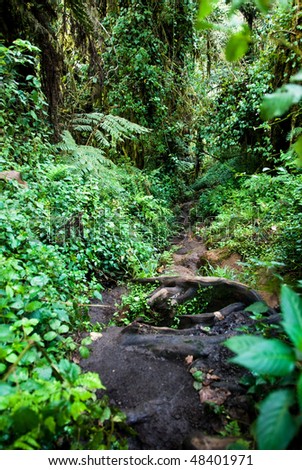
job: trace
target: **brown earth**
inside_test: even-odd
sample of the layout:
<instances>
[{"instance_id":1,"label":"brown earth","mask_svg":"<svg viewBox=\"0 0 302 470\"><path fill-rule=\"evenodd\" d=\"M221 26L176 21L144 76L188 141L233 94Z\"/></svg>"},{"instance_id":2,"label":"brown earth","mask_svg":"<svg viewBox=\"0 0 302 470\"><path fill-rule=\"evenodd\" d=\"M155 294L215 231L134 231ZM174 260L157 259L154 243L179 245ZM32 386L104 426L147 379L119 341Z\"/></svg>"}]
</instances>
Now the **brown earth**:
<instances>
[{"instance_id":1,"label":"brown earth","mask_svg":"<svg viewBox=\"0 0 302 470\"><path fill-rule=\"evenodd\" d=\"M112 404L117 406L126 413L128 423L135 431L137 435L128 439L130 449L223 449L228 447L238 436L249 439L249 428L255 417L255 409L246 387L240 384L244 370L229 362L232 353L223 345L225 339L238 333L238 329L244 327L252 332L254 322L244 310L247 304L236 301L231 305L221 305L219 311L204 313L193 319L186 315L178 330L166 327L160 328L136 322L127 327L106 327L102 333L91 333L93 341L90 358L80 361L84 371L93 371L99 374ZM198 268L211 257L201 240L194 237L190 231L186 231L181 238L175 238L174 243L176 247L172 265L164 268L161 274L182 277L196 276ZM115 287L104 292L102 302L94 300L90 312L91 321L107 325L116 309L121 297L126 291L126 287ZM197 371L203 372L202 383L195 382L192 374ZM225 431L237 422L237 432ZM232 263L236 263L238 259L236 255L231 255Z\"/></svg>"}]
</instances>

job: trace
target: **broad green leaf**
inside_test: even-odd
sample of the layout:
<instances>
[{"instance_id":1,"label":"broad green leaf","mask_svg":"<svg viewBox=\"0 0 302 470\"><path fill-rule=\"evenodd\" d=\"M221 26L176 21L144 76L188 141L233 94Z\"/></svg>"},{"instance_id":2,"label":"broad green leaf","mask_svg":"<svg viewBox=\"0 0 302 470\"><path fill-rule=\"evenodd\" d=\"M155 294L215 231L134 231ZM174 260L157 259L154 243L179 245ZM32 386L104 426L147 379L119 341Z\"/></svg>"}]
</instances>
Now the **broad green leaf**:
<instances>
[{"instance_id":1,"label":"broad green leaf","mask_svg":"<svg viewBox=\"0 0 302 470\"><path fill-rule=\"evenodd\" d=\"M13 353L9 354L6 358L6 361L10 363L15 363L17 361L18 357L15 353Z\"/></svg>"},{"instance_id":2,"label":"broad green leaf","mask_svg":"<svg viewBox=\"0 0 302 470\"><path fill-rule=\"evenodd\" d=\"M11 304L10 307L13 309L19 310L23 308L24 306L24 302L21 300L17 300Z\"/></svg>"},{"instance_id":3,"label":"broad green leaf","mask_svg":"<svg viewBox=\"0 0 302 470\"><path fill-rule=\"evenodd\" d=\"M9 298L13 298L14 294L14 292L12 288L10 287L12 286L6 285L6 294Z\"/></svg>"},{"instance_id":4,"label":"broad green leaf","mask_svg":"<svg viewBox=\"0 0 302 470\"><path fill-rule=\"evenodd\" d=\"M267 13L272 6L273 2L272 0L255 0L255 3L259 10L263 13Z\"/></svg>"},{"instance_id":5,"label":"broad green leaf","mask_svg":"<svg viewBox=\"0 0 302 470\"><path fill-rule=\"evenodd\" d=\"M82 402L77 401L71 405L71 414L74 420L78 420L77 419L82 413L86 411L87 408L85 404Z\"/></svg>"},{"instance_id":6,"label":"broad green leaf","mask_svg":"<svg viewBox=\"0 0 302 470\"><path fill-rule=\"evenodd\" d=\"M33 363L37 360L38 360L41 354L42 353L39 353L35 347L31 347L31 349L27 351L20 361L20 364L24 365L28 365Z\"/></svg>"},{"instance_id":7,"label":"broad green leaf","mask_svg":"<svg viewBox=\"0 0 302 470\"><path fill-rule=\"evenodd\" d=\"M77 384L77 381L81 372L81 371L80 367L76 364L71 362L66 359L61 359L58 365L59 370L63 373L70 382L73 383Z\"/></svg>"},{"instance_id":8,"label":"broad green leaf","mask_svg":"<svg viewBox=\"0 0 302 470\"><path fill-rule=\"evenodd\" d=\"M228 40L225 51L226 59L230 62L236 61L240 59L247 53L251 39L250 34L248 27L245 27L240 31L236 33L232 34Z\"/></svg>"},{"instance_id":9,"label":"broad green leaf","mask_svg":"<svg viewBox=\"0 0 302 470\"><path fill-rule=\"evenodd\" d=\"M293 150L295 151L298 157L295 161L298 167L302 167L302 136L299 136L299 137L296 142L292 145Z\"/></svg>"},{"instance_id":10,"label":"broad green leaf","mask_svg":"<svg viewBox=\"0 0 302 470\"><path fill-rule=\"evenodd\" d=\"M61 325L58 329L58 333L61 334L67 333L69 330L69 326L65 324Z\"/></svg>"},{"instance_id":11,"label":"broad green leaf","mask_svg":"<svg viewBox=\"0 0 302 470\"><path fill-rule=\"evenodd\" d=\"M61 321L57 319L53 319L55 320L51 320L49 323L50 326L52 330L58 330L58 329L60 326L61 325Z\"/></svg>"},{"instance_id":12,"label":"broad green leaf","mask_svg":"<svg viewBox=\"0 0 302 470\"><path fill-rule=\"evenodd\" d=\"M218 2L218 0L200 0L199 5L199 9L197 19L198 21L202 20L208 16L210 14L211 14L215 7Z\"/></svg>"},{"instance_id":13,"label":"broad green leaf","mask_svg":"<svg viewBox=\"0 0 302 470\"><path fill-rule=\"evenodd\" d=\"M27 312L32 312L39 309L43 304L41 302L37 301L33 301L31 302L25 306L24 310Z\"/></svg>"},{"instance_id":14,"label":"broad green leaf","mask_svg":"<svg viewBox=\"0 0 302 470\"><path fill-rule=\"evenodd\" d=\"M47 275L43 274L42 275L33 277L30 282L31 285L33 286L37 286L42 287L46 285L49 281L49 277Z\"/></svg>"},{"instance_id":15,"label":"broad green leaf","mask_svg":"<svg viewBox=\"0 0 302 470\"><path fill-rule=\"evenodd\" d=\"M81 342L81 345L86 346L90 345L91 343L92 345L92 338L89 336L85 337Z\"/></svg>"},{"instance_id":16,"label":"broad green leaf","mask_svg":"<svg viewBox=\"0 0 302 470\"><path fill-rule=\"evenodd\" d=\"M20 384L21 382L25 382L28 381L29 376L29 372L28 368L24 367L18 367L10 374L9 379L11 381Z\"/></svg>"},{"instance_id":17,"label":"broad green leaf","mask_svg":"<svg viewBox=\"0 0 302 470\"><path fill-rule=\"evenodd\" d=\"M302 86L294 84L287 84L280 88L275 91L274 93L265 95L260 108L260 112L262 119L267 120L282 116L284 114L289 110L292 105L297 103L301 100L302 96Z\"/></svg>"},{"instance_id":18,"label":"broad green leaf","mask_svg":"<svg viewBox=\"0 0 302 470\"><path fill-rule=\"evenodd\" d=\"M78 377L74 384L76 386L81 386L85 387L89 389L105 389L105 388L101 382L99 377L97 373L89 372L85 374Z\"/></svg>"},{"instance_id":19,"label":"broad green leaf","mask_svg":"<svg viewBox=\"0 0 302 470\"><path fill-rule=\"evenodd\" d=\"M301 297L287 286L283 285L281 291L281 306L283 317L282 325L284 329L293 343L296 348L300 351L302 351L302 301Z\"/></svg>"},{"instance_id":20,"label":"broad green leaf","mask_svg":"<svg viewBox=\"0 0 302 470\"><path fill-rule=\"evenodd\" d=\"M103 299L102 295L99 291L95 290L93 293L94 298L98 299L98 300L102 301Z\"/></svg>"},{"instance_id":21,"label":"broad green leaf","mask_svg":"<svg viewBox=\"0 0 302 470\"><path fill-rule=\"evenodd\" d=\"M0 374L2 374L7 368L5 364L0 363Z\"/></svg>"},{"instance_id":22,"label":"broad green leaf","mask_svg":"<svg viewBox=\"0 0 302 470\"><path fill-rule=\"evenodd\" d=\"M0 397L2 396L6 396L11 394L14 393L14 388L10 385L3 382L0 382Z\"/></svg>"},{"instance_id":23,"label":"broad green leaf","mask_svg":"<svg viewBox=\"0 0 302 470\"><path fill-rule=\"evenodd\" d=\"M100 421L103 422L109 419L110 419L111 415L111 409L108 407L106 407L103 411L103 412L100 418Z\"/></svg>"},{"instance_id":24,"label":"broad green leaf","mask_svg":"<svg viewBox=\"0 0 302 470\"><path fill-rule=\"evenodd\" d=\"M51 433L54 434L56 430L56 423L53 417L51 415L44 420L44 424Z\"/></svg>"},{"instance_id":25,"label":"broad green leaf","mask_svg":"<svg viewBox=\"0 0 302 470\"><path fill-rule=\"evenodd\" d=\"M48 380L51 378L52 374L52 368L49 366L43 366L39 367L35 367L34 371L40 379L49 381Z\"/></svg>"},{"instance_id":26,"label":"broad green leaf","mask_svg":"<svg viewBox=\"0 0 302 470\"><path fill-rule=\"evenodd\" d=\"M90 356L90 352L88 348L85 346L80 346L79 349L80 356L85 359L86 359Z\"/></svg>"},{"instance_id":27,"label":"broad green leaf","mask_svg":"<svg viewBox=\"0 0 302 470\"><path fill-rule=\"evenodd\" d=\"M1 324L0 327L0 342L13 342L15 337L14 333L11 330L9 325Z\"/></svg>"},{"instance_id":28,"label":"broad green leaf","mask_svg":"<svg viewBox=\"0 0 302 470\"><path fill-rule=\"evenodd\" d=\"M277 339L266 339L254 336L243 335L241 336L231 338L225 342L226 346L238 355L230 361L245 367L255 373L262 374L267 374L271 376L285 376L294 370L295 364L295 355L291 348Z\"/></svg>"},{"instance_id":29,"label":"broad green leaf","mask_svg":"<svg viewBox=\"0 0 302 470\"><path fill-rule=\"evenodd\" d=\"M28 407L21 407L15 411L12 417L13 418L14 428L15 432L19 435L25 434L36 427L39 423L39 416L35 411Z\"/></svg>"},{"instance_id":30,"label":"broad green leaf","mask_svg":"<svg viewBox=\"0 0 302 470\"><path fill-rule=\"evenodd\" d=\"M255 314L266 313L268 310L268 306L263 302L259 301L252 304L245 308L245 311L251 312Z\"/></svg>"},{"instance_id":31,"label":"broad green leaf","mask_svg":"<svg viewBox=\"0 0 302 470\"><path fill-rule=\"evenodd\" d=\"M48 332L42 337L47 341L51 341L55 338L57 337L57 332L51 331L49 332Z\"/></svg>"},{"instance_id":32,"label":"broad green leaf","mask_svg":"<svg viewBox=\"0 0 302 470\"><path fill-rule=\"evenodd\" d=\"M271 393L259 406L260 412L256 424L256 436L259 450L285 450L297 431L297 426L292 415L290 414L289 409L294 401L293 393L289 390L279 390Z\"/></svg>"}]
</instances>

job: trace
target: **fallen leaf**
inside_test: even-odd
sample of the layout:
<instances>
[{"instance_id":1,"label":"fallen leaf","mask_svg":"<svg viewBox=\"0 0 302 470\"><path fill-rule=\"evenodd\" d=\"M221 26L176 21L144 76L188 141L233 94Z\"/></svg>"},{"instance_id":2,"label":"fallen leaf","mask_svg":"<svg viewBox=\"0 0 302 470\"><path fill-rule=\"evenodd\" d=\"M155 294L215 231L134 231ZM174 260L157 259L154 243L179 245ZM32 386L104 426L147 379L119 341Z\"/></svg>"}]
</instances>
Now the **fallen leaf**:
<instances>
[{"instance_id":1,"label":"fallen leaf","mask_svg":"<svg viewBox=\"0 0 302 470\"><path fill-rule=\"evenodd\" d=\"M224 319L224 317L221 313L220 311L216 311L215 313L214 311L214 315L216 319L220 321Z\"/></svg>"},{"instance_id":2,"label":"fallen leaf","mask_svg":"<svg viewBox=\"0 0 302 470\"><path fill-rule=\"evenodd\" d=\"M102 337L103 336L102 333L95 332L91 332L90 335L90 336L92 340L93 341L94 341Z\"/></svg>"},{"instance_id":3,"label":"fallen leaf","mask_svg":"<svg viewBox=\"0 0 302 470\"><path fill-rule=\"evenodd\" d=\"M188 355L185 359L185 363L188 365L192 364L193 360L193 355Z\"/></svg>"},{"instance_id":4,"label":"fallen leaf","mask_svg":"<svg viewBox=\"0 0 302 470\"><path fill-rule=\"evenodd\" d=\"M204 403L209 402L214 403L218 405L222 405L231 394L228 390L222 389L216 388L218 389L213 389L209 386L205 386L200 390L199 394L201 403Z\"/></svg>"}]
</instances>

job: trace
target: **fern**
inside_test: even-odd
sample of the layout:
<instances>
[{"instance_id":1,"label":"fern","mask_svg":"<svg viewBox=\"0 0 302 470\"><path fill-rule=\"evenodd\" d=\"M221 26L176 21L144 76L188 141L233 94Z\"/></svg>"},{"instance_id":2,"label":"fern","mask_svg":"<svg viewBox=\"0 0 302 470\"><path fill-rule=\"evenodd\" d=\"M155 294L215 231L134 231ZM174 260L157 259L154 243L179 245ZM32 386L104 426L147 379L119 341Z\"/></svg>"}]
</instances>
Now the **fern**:
<instances>
[{"instance_id":1,"label":"fern","mask_svg":"<svg viewBox=\"0 0 302 470\"><path fill-rule=\"evenodd\" d=\"M105 157L104 153L101 149L97 148L87 145L78 145L74 139L69 131L64 131L62 135L62 140L58 145L57 143L57 148L63 151L62 162L68 164L72 167L76 168L83 173L97 173L105 167L115 167L114 163Z\"/></svg>"},{"instance_id":2,"label":"fern","mask_svg":"<svg viewBox=\"0 0 302 470\"><path fill-rule=\"evenodd\" d=\"M150 130L135 123L131 122L124 118L110 114L106 115L102 113L91 113L87 114L79 114L74 117L71 123L71 128L76 131L84 134L88 136L86 145L94 144L101 148L108 148L116 146L117 142L132 138L138 135L150 132Z\"/></svg>"}]
</instances>

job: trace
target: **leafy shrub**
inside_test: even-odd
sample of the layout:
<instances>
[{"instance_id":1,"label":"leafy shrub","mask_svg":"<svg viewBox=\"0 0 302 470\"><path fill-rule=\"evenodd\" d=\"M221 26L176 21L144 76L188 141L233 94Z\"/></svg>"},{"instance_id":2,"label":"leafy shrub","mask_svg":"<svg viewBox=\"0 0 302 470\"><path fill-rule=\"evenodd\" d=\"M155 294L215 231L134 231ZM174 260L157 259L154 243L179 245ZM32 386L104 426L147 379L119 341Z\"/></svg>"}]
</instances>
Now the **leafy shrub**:
<instances>
[{"instance_id":1,"label":"leafy shrub","mask_svg":"<svg viewBox=\"0 0 302 470\"><path fill-rule=\"evenodd\" d=\"M254 374L264 378L268 383L271 378L270 393L259 405L259 414L256 421L255 431L258 448L262 450L281 450L289 447L294 437L300 432L301 426L300 416L302 408L302 378L300 365L302 348L302 304L300 296L288 287L283 285L281 297L283 337L270 339L266 339L259 336L245 335L238 336L228 339L224 344L237 355L230 361L249 369Z\"/></svg>"},{"instance_id":2,"label":"leafy shrub","mask_svg":"<svg viewBox=\"0 0 302 470\"><path fill-rule=\"evenodd\" d=\"M287 172L283 167L275 177L264 173L240 178L240 187L235 189L231 187L223 188L219 186L210 193L205 192L201 196L199 204L201 216L212 214L217 216L212 224L203 231L209 246L227 247L231 250L239 253L247 264L254 270L258 259L259 265L264 262L273 267L280 273L293 272L298 276L300 272L301 234L300 224L301 214L301 206L300 197L302 180L300 173L292 174Z\"/></svg>"}]
</instances>

